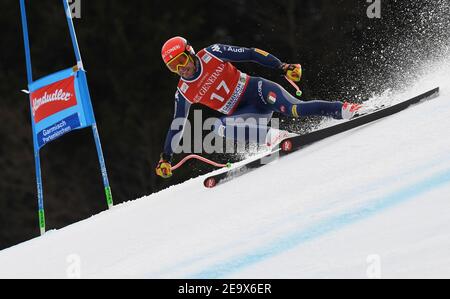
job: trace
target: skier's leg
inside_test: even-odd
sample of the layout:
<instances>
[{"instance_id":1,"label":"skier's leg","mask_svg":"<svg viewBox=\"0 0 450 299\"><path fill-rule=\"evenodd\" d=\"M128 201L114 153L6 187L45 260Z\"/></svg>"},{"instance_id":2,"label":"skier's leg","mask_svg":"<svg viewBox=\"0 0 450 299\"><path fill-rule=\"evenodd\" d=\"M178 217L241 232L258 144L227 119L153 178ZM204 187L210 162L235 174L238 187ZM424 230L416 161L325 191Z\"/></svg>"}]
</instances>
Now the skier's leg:
<instances>
[{"instance_id":1,"label":"skier's leg","mask_svg":"<svg viewBox=\"0 0 450 299\"><path fill-rule=\"evenodd\" d=\"M329 116L338 119L342 119L342 114L343 102L314 101L304 102L297 99L289 93L281 86L271 81L261 78L257 78L258 82L258 92L260 103L272 110L283 114L284 115L292 117L323 116Z\"/></svg>"}]
</instances>

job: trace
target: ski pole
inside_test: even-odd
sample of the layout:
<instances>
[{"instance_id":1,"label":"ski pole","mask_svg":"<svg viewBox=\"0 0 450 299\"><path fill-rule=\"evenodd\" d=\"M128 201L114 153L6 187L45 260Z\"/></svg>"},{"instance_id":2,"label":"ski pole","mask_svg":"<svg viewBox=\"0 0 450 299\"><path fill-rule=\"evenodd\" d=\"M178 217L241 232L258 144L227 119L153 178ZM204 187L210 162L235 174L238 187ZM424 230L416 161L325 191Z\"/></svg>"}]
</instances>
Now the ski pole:
<instances>
[{"instance_id":1,"label":"ski pole","mask_svg":"<svg viewBox=\"0 0 450 299\"><path fill-rule=\"evenodd\" d=\"M286 76L285 75L285 79L296 89L296 93L297 97L301 97L303 93L302 92L296 83L294 82Z\"/></svg>"},{"instance_id":2,"label":"ski pole","mask_svg":"<svg viewBox=\"0 0 450 299\"><path fill-rule=\"evenodd\" d=\"M198 155L189 155L182 160L176 165L173 168L172 166L172 171L174 171L178 169L184 165L187 161L192 160L194 159L218 168L231 168L232 166L232 164L231 163L223 164L217 163L208 159L205 158Z\"/></svg>"}]
</instances>

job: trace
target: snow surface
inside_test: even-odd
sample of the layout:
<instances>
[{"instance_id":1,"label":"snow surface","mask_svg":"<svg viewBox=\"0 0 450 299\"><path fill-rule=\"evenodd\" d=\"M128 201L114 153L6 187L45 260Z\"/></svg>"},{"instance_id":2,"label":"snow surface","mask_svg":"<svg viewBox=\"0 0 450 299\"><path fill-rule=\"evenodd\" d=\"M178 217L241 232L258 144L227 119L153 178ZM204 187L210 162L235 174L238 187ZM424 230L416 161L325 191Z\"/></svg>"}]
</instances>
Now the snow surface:
<instances>
[{"instance_id":1,"label":"snow surface","mask_svg":"<svg viewBox=\"0 0 450 299\"><path fill-rule=\"evenodd\" d=\"M385 99L404 100L437 86L441 87L440 97L413 107L399 114L358 129L327 139L290 156L212 190L203 189L202 177L139 200L123 204L90 219L0 252L0 278L277 278L450 278L450 84L447 76L450 70L449 64L440 63L431 76L424 78L402 93L385 95ZM384 100L382 96L372 100L378 102Z\"/></svg>"}]
</instances>

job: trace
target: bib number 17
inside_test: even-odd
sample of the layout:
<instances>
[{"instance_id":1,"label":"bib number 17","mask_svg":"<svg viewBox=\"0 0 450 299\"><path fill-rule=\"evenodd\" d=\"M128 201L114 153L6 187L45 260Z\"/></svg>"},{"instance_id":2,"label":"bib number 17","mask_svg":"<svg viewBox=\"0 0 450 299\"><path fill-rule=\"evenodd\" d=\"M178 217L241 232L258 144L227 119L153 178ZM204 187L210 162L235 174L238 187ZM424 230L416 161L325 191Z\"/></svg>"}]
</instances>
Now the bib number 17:
<instances>
[{"instance_id":1,"label":"bib number 17","mask_svg":"<svg viewBox=\"0 0 450 299\"><path fill-rule=\"evenodd\" d=\"M222 81L218 86L216 89L218 92L222 89L225 91L226 95L228 95L230 94L230 90L225 81ZM225 98L215 93L214 92L211 96L211 100L217 100L223 103L225 100Z\"/></svg>"}]
</instances>

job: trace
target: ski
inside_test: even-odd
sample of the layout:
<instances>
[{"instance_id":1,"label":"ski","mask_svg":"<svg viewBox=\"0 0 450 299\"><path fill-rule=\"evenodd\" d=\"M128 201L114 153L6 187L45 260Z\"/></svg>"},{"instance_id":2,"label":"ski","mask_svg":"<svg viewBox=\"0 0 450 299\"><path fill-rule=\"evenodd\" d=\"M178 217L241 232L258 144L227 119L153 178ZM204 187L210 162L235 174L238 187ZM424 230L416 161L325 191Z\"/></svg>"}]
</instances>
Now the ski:
<instances>
[{"instance_id":1,"label":"ski","mask_svg":"<svg viewBox=\"0 0 450 299\"><path fill-rule=\"evenodd\" d=\"M438 96L439 92L439 87L413 98L389 107L382 107L366 114L363 114L349 121L316 131L300 136L284 140L277 149L260 158L249 162L245 164L216 175L211 176L204 180L204 186L207 188L213 188L243 175L279 159L281 157L288 155L314 143L325 139L362 126L393 115L405 110L411 106Z\"/></svg>"}]
</instances>

